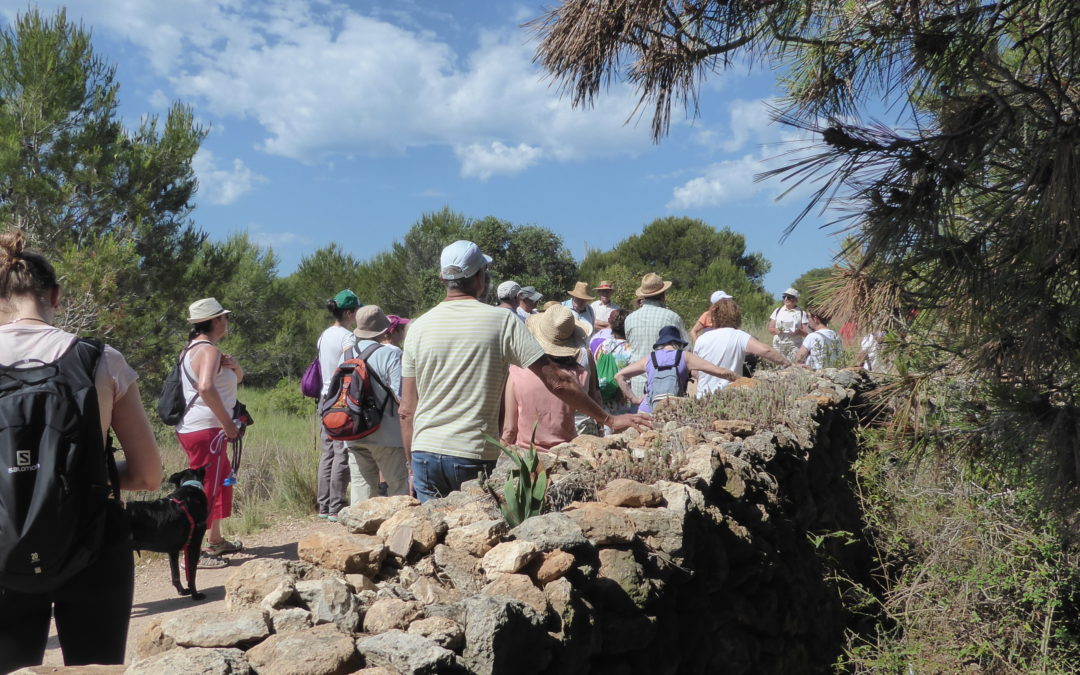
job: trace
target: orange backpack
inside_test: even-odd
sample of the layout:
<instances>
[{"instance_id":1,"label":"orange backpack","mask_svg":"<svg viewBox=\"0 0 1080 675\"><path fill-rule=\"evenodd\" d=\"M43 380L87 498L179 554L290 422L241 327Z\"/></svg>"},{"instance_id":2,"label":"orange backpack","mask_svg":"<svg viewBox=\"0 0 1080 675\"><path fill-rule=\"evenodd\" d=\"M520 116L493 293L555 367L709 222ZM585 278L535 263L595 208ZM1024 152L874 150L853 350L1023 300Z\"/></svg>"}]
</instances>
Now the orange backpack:
<instances>
[{"instance_id":1,"label":"orange backpack","mask_svg":"<svg viewBox=\"0 0 1080 675\"><path fill-rule=\"evenodd\" d=\"M327 392L320 405L320 417L328 438L335 441L352 441L368 436L379 428L385 407L392 398L390 390L365 363L372 353L383 345L373 344L352 358L346 360L336 368ZM387 394L380 407L371 380L378 383Z\"/></svg>"}]
</instances>

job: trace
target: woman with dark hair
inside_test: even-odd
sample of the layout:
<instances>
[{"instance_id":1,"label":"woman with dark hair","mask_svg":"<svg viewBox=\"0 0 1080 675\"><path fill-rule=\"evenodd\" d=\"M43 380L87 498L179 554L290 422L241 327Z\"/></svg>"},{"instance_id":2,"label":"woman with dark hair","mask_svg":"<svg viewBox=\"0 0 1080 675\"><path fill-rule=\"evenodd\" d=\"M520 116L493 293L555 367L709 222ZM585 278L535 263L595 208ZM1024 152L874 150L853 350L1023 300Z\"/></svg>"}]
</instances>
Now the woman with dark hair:
<instances>
[{"instance_id":1,"label":"woman with dark hair","mask_svg":"<svg viewBox=\"0 0 1080 675\"><path fill-rule=\"evenodd\" d=\"M127 631L133 599L134 571L130 532L120 501L110 499L104 503L104 533L90 563L52 593L28 593L0 587L0 673L42 663L49 633L50 621L54 616L65 665L120 664L124 661ZM60 290L54 269L43 256L25 249L26 236L18 230L0 234L0 358L5 369L16 370L34 362L46 364L63 363L72 350L82 348L76 336L52 325L59 306ZM128 490L156 490L162 479L161 461L154 435L142 407L136 374L118 351L105 344L92 374L98 417L83 420L101 431L103 444L110 428L122 447L124 459L118 462L119 487Z\"/></svg>"},{"instance_id":2,"label":"woman with dark hair","mask_svg":"<svg viewBox=\"0 0 1080 675\"><path fill-rule=\"evenodd\" d=\"M320 399L326 395L336 368L347 358L351 358L357 339L352 331L356 326L356 312L362 305L354 292L347 289L341 291L326 303L326 308L333 317L333 323L321 333L317 343L323 384ZM320 428L321 454L318 470L317 504L319 517L336 523L338 512L347 505L350 482L347 445L341 441L334 441L327 436L325 429Z\"/></svg>"},{"instance_id":3,"label":"woman with dark hair","mask_svg":"<svg viewBox=\"0 0 1080 675\"><path fill-rule=\"evenodd\" d=\"M240 430L232 415L237 399L237 387L245 374L234 358L220 351L216 344L228 333L230 311L225 309L215 298L205 298L190 304L188 321L192 326L189 336L189 342L182 355L184 400L191 402L175 432L192 468L205 467L204 487L210 507L207 522L207 538L198 564L200 568L220 568L229 564L221 555L242 550L242 544L223 538L220 522L232 514L233 486L224 484L233 471L227 455L228 442L238 439Z\"/></svg>"},{"instance_id":4,"label":"woman with dark hair","mask_svg":"<svg viewBox=\"0 0 1080 675\"><path fill-rule=\"evenodd\" d=\"M790 366L792 362L776 350L741 329L741 307L732 299L726 298L718 301L712 306L710 321L712 329L701 335L694 344L693 352L709 363L725 368L740 374L744 372L744 363L747 353L783 366ZM727 386L730 380L702 372L697 375L697 393L699 397Z\"/></svg>"}]
</instances>

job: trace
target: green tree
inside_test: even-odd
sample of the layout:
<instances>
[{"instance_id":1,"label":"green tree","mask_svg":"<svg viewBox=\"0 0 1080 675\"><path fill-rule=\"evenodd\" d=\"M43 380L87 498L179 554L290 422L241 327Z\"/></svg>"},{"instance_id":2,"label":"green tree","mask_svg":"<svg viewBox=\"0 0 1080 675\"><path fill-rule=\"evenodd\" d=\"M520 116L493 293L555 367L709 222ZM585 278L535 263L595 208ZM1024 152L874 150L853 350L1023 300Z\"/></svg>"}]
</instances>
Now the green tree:
<instances>
[{"instance_id":1,"label":"green tree","mask_svg":"<svg viewBox=\"0 0 1080 675\"><path fill-rule=\"evenodd\" d=\"M6 223L26 230L35 246L54 260L63 276L68 301L62 323L110 339L138 370L150 375L146 391L154 389L163 357L183 320L179 310L190 293L177 280L194 257L203 238L188 218L197 184L190 162L205 135L186 106L174 105L163 122L154 116L144 119L136 131L125 130L117 113L117 89L112 68L94 54L88 31L68 21L64 10L50 17L30 9L0 33L0 217Z\"/></svg>"},{"instance_id":2,"label":"green tree","mask_svg":"<svg viewBox=\"0 0 1080 675\"><path fill-rule=\"evenodd\" d=\"M669 304L690 326L709 305L709 296L718 289L726 290L739 301L747 323L763 320L773 300L762 288L761 279L771 266L760 253L746 253L744 236L725 228L719 231L701 220L682 217L667 217L658 219L645 226L641 233L627 238L608 251L589 251L580 267L580 276L594 285L602 280L611 280L616 287L615 302L625 307L634 307L634 292L645 273L655 272L674 284L667 298Z\"/></svg>"},{"instance_id":3,"label":"green tree","mask_svg":"<svg viewBox=\"0 0 1080 675\"><path fill-rule=\"evenodd\" d=\"M809 270L795 280L791 285L800 292L800 307L820 307L827 299L827 290L834 271L833 267L822 267Z\"/></svg>"}]
</instances>

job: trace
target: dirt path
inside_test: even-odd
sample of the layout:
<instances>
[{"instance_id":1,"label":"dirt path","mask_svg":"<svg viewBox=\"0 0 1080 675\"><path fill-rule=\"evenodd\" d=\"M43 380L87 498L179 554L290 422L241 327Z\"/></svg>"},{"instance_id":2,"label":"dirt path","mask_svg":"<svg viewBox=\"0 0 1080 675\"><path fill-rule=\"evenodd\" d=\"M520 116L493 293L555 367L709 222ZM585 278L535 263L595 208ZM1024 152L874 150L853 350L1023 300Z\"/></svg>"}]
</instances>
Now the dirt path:
<instances>
[{"instance_id":1,"label":"dirt path","mask_svg":"<svg viewBox=\"0 0 1080 675\"><path fill-rule=\"evenodd\" d=\"M222 569L199 569L197 577L198 589L206 594L206 599L196 603L186 596L179 596L171 583L167 556L155 554L145 555L137 561L132 617L129 630L126 663L131 663L135 659L134 648L135 642L153 617L197 607L201 609L224 610L224 584L231 570L246 561L257 557L297 560L297 542L305 535L321 529L335 531L340 525L328 523L313 516L308 518L283 521L255 534L238 537L244 542L244 551L227 556L232 564ZM44 665L63 665L54 625L51 630Z\"/></svg>"}]
</instances>

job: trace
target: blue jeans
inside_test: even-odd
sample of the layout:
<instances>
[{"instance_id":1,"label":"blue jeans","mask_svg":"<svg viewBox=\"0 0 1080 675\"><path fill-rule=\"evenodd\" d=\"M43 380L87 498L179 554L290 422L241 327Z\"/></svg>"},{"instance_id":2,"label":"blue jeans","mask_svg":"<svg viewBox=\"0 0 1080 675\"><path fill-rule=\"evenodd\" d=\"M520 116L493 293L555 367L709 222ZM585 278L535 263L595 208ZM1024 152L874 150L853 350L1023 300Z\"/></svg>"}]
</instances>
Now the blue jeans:
<instances>
[{"instance_id":1,"label":"blue jeans","mask_svg":"<svg viewBox=\"0 0 1080 675\"><path fill-rule=\"evenodd\" d=\"M459 490L463 482L488 475L495 469L496 460L485 461L427 452L412 452L413 486L417 499L422 503L434 498L443 497L454 491Z\"/></svg>"}]
</instances>

